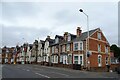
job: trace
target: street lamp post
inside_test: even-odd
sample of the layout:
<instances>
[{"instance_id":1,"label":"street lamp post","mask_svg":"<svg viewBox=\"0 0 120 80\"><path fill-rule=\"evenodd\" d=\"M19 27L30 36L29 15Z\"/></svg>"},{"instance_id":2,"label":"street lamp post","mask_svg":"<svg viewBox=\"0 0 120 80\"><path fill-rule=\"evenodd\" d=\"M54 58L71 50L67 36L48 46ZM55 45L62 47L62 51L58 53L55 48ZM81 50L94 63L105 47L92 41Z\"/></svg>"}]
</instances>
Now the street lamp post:
<instances>
[{"instance_id":1,"label":"street lamp post","mask_svg":"<svg viewBox=\"0 0 120 80\"><path fill-rule=\"evenodd\" d=\"M81 9L79 11L83 13L87 18L87 30L88 40L86 39L88 42L87 41L88 45L87 47L86 45L86 67L88 68L88 57L87 59L88 56L87 55L90 55L89 52L89 18L87 14ZM89 63L90 65L90 62Z\"/></svg>"}]
</instances>

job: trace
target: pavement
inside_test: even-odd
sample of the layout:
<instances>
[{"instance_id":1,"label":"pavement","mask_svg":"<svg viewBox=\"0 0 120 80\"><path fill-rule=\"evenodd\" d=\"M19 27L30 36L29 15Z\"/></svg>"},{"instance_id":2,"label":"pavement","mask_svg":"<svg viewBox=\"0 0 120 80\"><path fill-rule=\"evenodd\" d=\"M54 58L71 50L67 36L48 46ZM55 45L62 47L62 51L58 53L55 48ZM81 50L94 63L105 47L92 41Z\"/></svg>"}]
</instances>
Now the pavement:
<instances>
[{"instance_id":1,"label":"pavement","mask_svg":"<svg viewBox=\"0 0 120 80\"><path fill-rule=\"evenodd\" d=\"M1 77L4 78L107 78L105 79L110 78L116 78L120 79L120 74L118 74L115 72L95 72L83 71L70 69L62 68L54 67L42 66L38 64L13 64L9 65L5 64L1 66L0 64L0 66L1 70L0 68L0 73L2 70L2 74L0 74Z\"/></svg>"}]
</instances>

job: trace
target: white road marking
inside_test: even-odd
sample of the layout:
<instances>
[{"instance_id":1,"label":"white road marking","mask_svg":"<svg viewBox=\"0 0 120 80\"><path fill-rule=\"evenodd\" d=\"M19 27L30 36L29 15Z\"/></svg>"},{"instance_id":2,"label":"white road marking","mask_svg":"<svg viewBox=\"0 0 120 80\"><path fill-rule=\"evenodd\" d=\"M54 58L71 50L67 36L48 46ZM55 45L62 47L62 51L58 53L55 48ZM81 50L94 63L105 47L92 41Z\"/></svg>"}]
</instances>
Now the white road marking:
<instances>
[{"instance_id":1,"label":"white road marking","mask_svg":"<svg viewBox=\"0 0 120 80\"><path fill-rule=\"evenodd\" d=\"M25 71L29 71L31 70L27 70Z\"/></svg>"},{"instance_id":2,"label":"white road marking","mask_svg":"<svg viewBox=\"0 0 120 80\"><path fill-rule=\"evenodd\" d=\"M61 73L55 72L50 72L53 73L61 75L68 76L69 76L69 75Z\"/></svg>"},{"instance_id":3,"label":"white road marking","mask_svg":"<svg viewBox=\"0 0 120 80\"><path fill-rule=\"evenodd\" d=\"M43 75L39 73L34 73L36 74L47 78L51 78L49 76Z\"/></svg>"}]
</instances>

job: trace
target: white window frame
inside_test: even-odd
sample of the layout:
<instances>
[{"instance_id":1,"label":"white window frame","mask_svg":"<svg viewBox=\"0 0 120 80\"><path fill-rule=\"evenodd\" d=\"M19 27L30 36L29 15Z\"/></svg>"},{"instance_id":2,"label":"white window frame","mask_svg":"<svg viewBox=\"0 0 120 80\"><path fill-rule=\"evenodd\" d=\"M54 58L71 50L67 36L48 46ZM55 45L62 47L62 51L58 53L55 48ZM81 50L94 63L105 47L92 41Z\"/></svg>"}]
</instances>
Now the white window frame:
<instances>
[{"instance_id":1,"label":"white window frame","mask_svg":"<svg viewBox=\"0 0 120 80\"><path fill-rule=\"evenodd\" d=\"M56 55L54 55L54 62L52 63L58 63L58 56Z\"/></svg>"},{"instance_id":2,"label":"white window frame","mask_svg":"<svg viewBox=\"0 0 120 80\"><path fill-rule=\"evenodd\" d=\"M66 45L67 51L70 51L70 44L68 44Z\"/></svg>"},{"instance_id":3,"label":"white window frame","mask_svg":"<svg viewBox=\"0 0 120 80\"><path fill-rule=\"evenodd\" d=\"M68 64L72 64L72 54L68 54Z\"/></svg>"},{"instance_id":4,"label":"white window frame","mask_svg":"<svg viewBox=\"0 0 120 80\"><path fill-rule=\"evenodd\" d=\"M105 53L108 54L108 46L105 46Z\"/></svg>"},{"instance_id":5,"label":"white window frame","mask_svg":"<svg viewBox=\"0 0 120 80\"><path fill-rule=\"evenodd\" d=\"M68 55L63 55L63 64L68 64Z\"/></svg>"},{"instance_id":6,"label":"white window frame","mask_svg":"<svg viewBox=\"0 0 120 80\"><path fill-rule=\"evenodd\" d=\"M58 43L59 42L59 38L58 37L55 39L55 43Z\"/></svg>"},{"instance_id":7,"label":"white window frame","mask_svg":"<svg viewBox=\"0 0 120 80\"><path fill-rule=\"evenodd\" d=\"M65 52L65 45L62 45L62 52Z\"/></svg>"},{"instance_id":8,"label":"white window frame","mask_svg":"<svg viewBox=\"0 0 120 80\"><path fill-rule=\"evenodd\" d=\"M74 64L76 64L75 61L78 61L77 62L78 65L79 62L79 56L77 55L75 55L74 58ZM78 57L78 60L76 60L75 59L75 57Z\"/></svg>"},{"instance_id":9,"label":"white window frame","mask_svg":"<svg viewBox=\"0 0 120 80\"><path fill-rule=\"evenodd\" d=\"M63 62L63 55L60 55L60 62L64 63Z\"/></svg>"},{"instance_id":10,"label":"white window frame","mask_svg":"<svg viewBox=\"0 0 120 80\"><path fill-rule=\"evenodd\" d=\"M98 51L100 54L101 50L101 46L102 45L98 44Z\"/></svg>"},{"instance_id":11,"label":"white window frame","mask_svg":"<svg viewBox=\"0 0 120 80\"><path fill-rule=\"evenodd\" d=\"M83 42L80 42L79 46L80 44L80 50L83 50ZM82 45L81 46L81 44L82 44Z\"/></svg>"},{"instance_id":12,"label":"white window frame","mask_svg":"<svg viewBox=\"0 0 120 80\"><path fill-rule=\"evenodd\" d=\"M102 55L98 55L98 67L101 67L102 65ZM100 61L100 62L99 63L99 61Z\"/></svg>"},{"instance_id":13,"label":"white window frame","mask_svg":"<svg viewBox=\"0 0 120 80\"><path fill-rule=\"evenodd\" d=\"M80 59L80 64L82 64L83 60L83 56L78 56L80 57L79 61ZM81 59L81 57L82 57L82 58Z\"/></svg>"},{"instance_id":14,"label":"white window frame","mask_svg":"<svg viewBox=\"0 0 120 80\"><path fill-rule=\"evenodd\" d=\"M68 35L68 41L71 41L71 37L72 36Z\"/></svg>"},{"instance_id":15,"label":"white window frame","mask_svg":"<svg viewBox=\"0 0 120 80\"><path fill-rule=\"evenodd\" d=\"M108 57L105 57L105 64L108 65L109 59Z\"/></svg>"},{"instance_id":16,"label":"white window frame","mask_svg":"<svg viewBox=\"0 0 120 80\"><path fill-rule=\"evenodd\" d=\"M74 45L74 51L80 50L79 49L78 46L79 48L79 43L77 42L75 42ZM76 43L77 45L77 50L76 47Z\"/></svg>"},{"instance_id":17,"label":"white window frame","mask_svg":"<svg viewBox=\"0 0 120 80\"><path fill-rule=\"evenodd\" d=\"M73 62L75 65L75 61L78 61L78 64L80 64L83 66L84 65L83 54L74 54L73 58ZM78 60L75 60L75 56L78 56ZM82 64L81 63L80 56L82 56Z\"/></svg>"},{"instance_id":18,"label":"white window frame","mask_svg":"<svg viewBox=\"0 0 120 80\"><path fill-rule=\"evenodd\" d=\"M55 47L53 45L52 47L52 55L54 52Z\"/></svg>"},{"instance_id":19,"label":"white window frame","mask_svg":"<svg viewBox=\"0 0 120 80\"><path fill-rule=\"evenodd\" d=\"M101 40L101 33L99 31L97 35L98 36L98 40Z\"/></svg>"}]
</instances>

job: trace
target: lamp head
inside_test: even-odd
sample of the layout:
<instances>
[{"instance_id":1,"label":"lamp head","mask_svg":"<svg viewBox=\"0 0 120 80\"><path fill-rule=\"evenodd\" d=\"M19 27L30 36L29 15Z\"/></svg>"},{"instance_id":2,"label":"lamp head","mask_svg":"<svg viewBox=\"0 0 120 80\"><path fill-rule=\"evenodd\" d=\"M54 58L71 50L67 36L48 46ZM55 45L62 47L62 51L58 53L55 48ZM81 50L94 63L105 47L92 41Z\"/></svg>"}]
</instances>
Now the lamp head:
<instances>
[{"instance_id":1,"label":"lamp head","mask_svg":"<svg viewBox=\"0 0 120 80\"><path fill-rule=\"evenodd\" d=\"M83 10L81 9L78 11L83 12Z\"/></svg>"}]
</instances>

